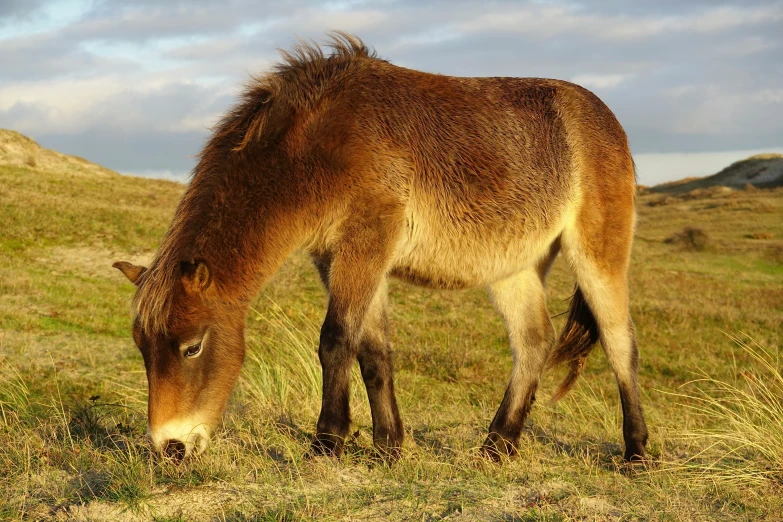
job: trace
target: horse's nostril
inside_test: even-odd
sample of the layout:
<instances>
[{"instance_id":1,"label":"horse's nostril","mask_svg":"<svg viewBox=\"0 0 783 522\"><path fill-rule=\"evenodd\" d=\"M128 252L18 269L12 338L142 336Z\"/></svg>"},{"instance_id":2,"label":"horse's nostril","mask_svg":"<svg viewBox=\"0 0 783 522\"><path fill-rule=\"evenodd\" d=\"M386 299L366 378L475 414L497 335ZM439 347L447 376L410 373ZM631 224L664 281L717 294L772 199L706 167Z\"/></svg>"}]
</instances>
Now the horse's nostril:
<instances>
[{"instance_id":1,"label":"horse's nostril","mask_svg":"<svg viewBox=\"0 0 783 522\"><path fill-rule=\"evenodd\" d=\"M177 463L181 462L184 458L186 454L186 447L184 443L178 440L172 439L167 441L165 446L163 450L164 455L169 458L173 460Z\"/></svg>"}]
</instances>

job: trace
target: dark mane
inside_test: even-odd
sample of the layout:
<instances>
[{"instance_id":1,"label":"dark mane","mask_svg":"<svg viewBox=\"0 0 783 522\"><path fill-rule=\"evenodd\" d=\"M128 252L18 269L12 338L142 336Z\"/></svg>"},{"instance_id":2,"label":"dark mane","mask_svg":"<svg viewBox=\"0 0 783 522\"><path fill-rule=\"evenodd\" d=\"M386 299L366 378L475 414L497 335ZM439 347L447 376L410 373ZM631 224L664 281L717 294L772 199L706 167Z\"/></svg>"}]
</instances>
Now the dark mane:
<instances>
[{"instance_id":1,"label":"dark mane","mask_svg":"<svg viewBox=\"0 0 783 522\"><path fill-rule=\"evenodd\" d=\"M282 61L266 75L252 78L241 95L240 100L215 127L211 137L200 154L200 161L192 173L190 183L177 209L170 227L149 268L142 276L133 304L142 327L149 332L166 332L175 292L180 279L180 263L205 255L206 237L221 233L210 225L213 212L219 211L214 203L227 189L226 177L230 175L225 167L228 162L241 155L250 143L274 139L288 127L294 115L311 110L326 93L340 83L356 64L367 59L377 60L376 55L360 39L341 32L332 32L325 46L330 52L313 42L301 42L291 50L280 50Z\"/></svg>"},{"instance_id":2,"label":"dark mane","mask_svg":"<svg viewBox=\"0 0 783 522\"><path fill-rule=\"evenodd\" d=\"M284 60L275 67L270 77L278 86L278 94L298 110L307 110L312 108L330 86L339 82L343 75L360 59L378 59L376 53L372 51L358 38L342 32L331 32L325 47L332 50L327 55L322 47L313 42L301 42L291 50L279 50Z\"/></svg>"},{"instance_id":3,"label":"dark mane","mask_svg":"<svg viewBox=\"0 0 783 522\"><path fill-rule=\"evenodd\" d=\"M276 106L279 113L285 113L287 107L297 112L310 111L329 90L340 83L348 72L359 62L364 59L378 60L376 53L368 48L359 38L340 32L331 32L327 44L323 47L313 42L302 41L291 50L279 50L283 61L272 68L272 72L251 79L241 96L241 101L218 123L213 138L202 153L202 158L209 155L214 146L222 149L227 144L233 144L232 148L235 152L244 149L247 144L279 129L279 122L270 121L274 115L271 107ZM325 46L332 53L324 53Z\"/></svg>"}]
</instances>

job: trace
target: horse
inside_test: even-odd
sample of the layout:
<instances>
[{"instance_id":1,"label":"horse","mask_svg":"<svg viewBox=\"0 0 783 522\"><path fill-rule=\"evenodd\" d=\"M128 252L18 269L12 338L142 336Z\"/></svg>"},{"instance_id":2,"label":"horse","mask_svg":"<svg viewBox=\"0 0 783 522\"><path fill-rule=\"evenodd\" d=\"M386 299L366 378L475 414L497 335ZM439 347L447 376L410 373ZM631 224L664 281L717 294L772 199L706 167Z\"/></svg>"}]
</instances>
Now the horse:
<instances>
[{"instance_id":1,"label":"horse","mask_svg":"<svg viewBox=\"0 0 783 522\"><path fill-rule=\"evenodd\" d=\"M157 452L178 460L205 450L224 410L244 359L244 331L249 302L294 250L305 250L313 261L329 294L318 346L323 382L322 402L310 453L339 457L350 428L349 373L357 359L371 408L374 448L389 459L398 458L405 433L395 397L387 299L387 280L391 277L438 290L488 286L493 303L507 324L513 361L510 380L481 449L491 459L514 455L543 371L564 364L569 371L552 399L561 398L574 384L592 347L600 340L617 381L623 414L624 459L644 462L648 433L640 403L637 344L629 309L628 270L635 223L635 169L624 130L610 109L593 93L575 84L547 78L453 77L402 68L380 58L357 37L332 32L328 46L299 43L267 75L251 78L238 103L219 121L203 149L162 243L148 268L121 261L114 264L135 286L133 337L143 357L148 381L148 434ZM545 278L557 254L563 253L577 281L564 329L558 338L545 303Z\"/></svg>"}]
</instances>

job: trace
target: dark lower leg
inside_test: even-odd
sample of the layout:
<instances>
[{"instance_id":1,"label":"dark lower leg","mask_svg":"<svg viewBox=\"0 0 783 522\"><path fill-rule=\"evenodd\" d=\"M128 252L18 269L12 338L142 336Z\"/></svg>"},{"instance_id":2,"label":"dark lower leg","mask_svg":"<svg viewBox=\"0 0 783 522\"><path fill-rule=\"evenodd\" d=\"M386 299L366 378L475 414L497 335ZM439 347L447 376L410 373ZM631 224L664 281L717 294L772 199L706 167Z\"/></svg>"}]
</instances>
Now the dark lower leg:
<instances>
[{"instance_id":1,"label":"dark lower leg","mask_svg":"<svg viewBox=\"0 0 783 522\"><path fill-rule=\"evenodd\" d=\"M362 375L366 388L370 405L373 425L373 438L376 449L384 456L396 459L399 455L404 433L395 397L391 356L385 341L368 341L363 342L358 357Z\"/></svg>"},{"instance_id":2,"label":"dark lower leg","mask_svg":"<svg viewBox=\"0 0 783 522\"><path fill-rule=\"evenodd\" d=\"M648 437L648 432L642 412L639 389L637 381L638 369L638 351L633 323L629 319L627 323L622 326L615 328L606 327L602 336L602 341L610 363L616 375L623 414L623 434L625 445L624 458L628 461L640 461L645 459L646 455L645 447Z\"/></svg>"},{"instance_id":3,"label":"dark lower leg","mask_svg":"<svg viewBox=\"0 0 783 522\"><path fill-rule=\"evenodd\" d=\"M535 400L536 383L526 386L524 390L516 390L512 389L513 382L507 389L503 400L490 425L488 435L482 446L482 452L494 460L499 460L502 455L511 456L517 454L517 445L526 419Z\"/></svg>"},{"instance_id":4,"label":"dark lower leg","mask_svg":"<svg viewBox=\"0 0 783 522\"><path fill-rule=\"evenodd\" d=\"M640 461L646 459L646 453L645 448L648 437L648 430L643 415L640 403L638 386L635 381L619 384L619 391L622 405L623 415L623 433L625 445L624 459L628 461Z\"/></svg>"},{"instance_id":5,"label":"dark lower leg","mask_svg":"<svg viewBox=\"0 0 783 522\"><path fill-rule=\"evenodd\" d=\"M339 244L334 245L332 252L315 260L320 274L329 291L329 304L326 319L322 328L319 349L319 357L323 371L323 399L313 449L318 453L340 455L350 426L349 385L350 369L362 346L363 328L371 327L375 322L374 315L385 295L385 275L403 220L403 206L395 207L396 200L385 201L390 206L379 215L379 202L376 197L372 205L358 205L350 220L346 220Z\"/></svg>"},{"instance_id":6,"label":"dark lower leg","mask_svg":"<svg viewBox=\"0 0 783 522\"><path fill-rule=\"evenodd\" d=\"M342 452L344 440L348 433L350 425L349 387L350 369L353 359L349 344L342 328L334 321L328 317L322 328L319 349L319 358L322 366L323 382L322 408L318 419L315 439L312 446L312 453L339 456Z\"/></svg>"}]
</instances>

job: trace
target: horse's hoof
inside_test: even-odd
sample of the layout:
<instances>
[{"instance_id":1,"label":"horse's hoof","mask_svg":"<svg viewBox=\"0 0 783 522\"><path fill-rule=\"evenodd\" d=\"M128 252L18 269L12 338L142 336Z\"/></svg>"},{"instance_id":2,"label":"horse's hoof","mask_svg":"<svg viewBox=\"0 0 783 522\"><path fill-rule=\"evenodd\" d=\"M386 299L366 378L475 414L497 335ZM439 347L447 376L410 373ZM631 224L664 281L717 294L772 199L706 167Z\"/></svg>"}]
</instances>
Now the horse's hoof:
<instances>
[{"instance_id":1,"label":"horse's hoof","mask_svg":"<svg viewBox=\"0 0 783 522\"><path fill-rule=\"evenodd\" d=\"M624 454L624 459L626 463L631 464L640 464L648 462L650 459L645 450L644 446L639 446L635 448L627 448Z\"/></svg>"},{"instance_id":2,"label":"horse's hoof","mask_svg":"<svg viewBox=\"0 0 783 522\"><path fill-rule=\"evenodd\" d=\"M307 454L307 457L317 457L321 456L336 457L341 457L343 450L343 438L335 435L320 434L315 437Z\"/></svg>"},{"instance_id":3,"label":"horse's hoof","mask_svg":"<svg viewBox=\"0 0 783 522\"><path fill-rule=\"evenodd\" d=\"M506 458L512 457L517 454L517 450L513 442L503 437L496 433L490 433L482 445L480 452L484 457L494 462L499 462Z\"/></svg>"},{"instance_id":4,"label":"horse's hoof","mask_svg":"<svg viewBox=\"0 0 783 522\"><path fill-rule=\"evenodd\" d=\"M645 452L643 450L641 455L637 452L627 453L624 455L622 473L633 473L637 471L642 471L654 466L656 462Z\"/></svg>"},{"instance_id":5,"label":"horse's hoof","mask_svg":"<svg viewBox=\"0 0 783 522\"><path fill-rule=\"evenodd\" d=\"M387 464L392 464L400 459L402 454L402 450L401 446L393 446L385 444L380 444L376 443L374 446L375 457Z\"/></svg>"}]
</instances>

